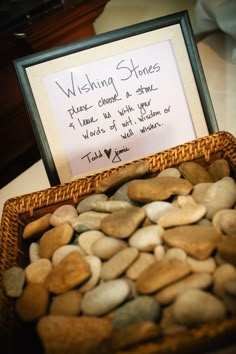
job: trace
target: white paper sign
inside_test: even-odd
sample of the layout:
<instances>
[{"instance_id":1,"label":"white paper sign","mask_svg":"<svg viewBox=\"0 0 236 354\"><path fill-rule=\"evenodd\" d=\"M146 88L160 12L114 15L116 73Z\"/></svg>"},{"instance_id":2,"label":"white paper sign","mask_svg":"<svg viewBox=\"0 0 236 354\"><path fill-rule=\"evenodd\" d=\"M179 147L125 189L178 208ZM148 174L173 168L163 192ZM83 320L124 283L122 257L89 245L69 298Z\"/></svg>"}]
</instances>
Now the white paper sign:
<instances>
[{"instance_id":1,"label":"white paper sign","mask_svg":"<svg viewBox=\"0 0 236 354\"><path fill-rule=\"evenodd\" d=\"M114 167L118 164L138 159L153 154L194 139L196 135L172 47L171 42L167 40L162 42L86 64L63 71L45 76L44 81L51 106L55 116L55 123L58 129L62 144L73 176L77 176L110 167Z\"/></svg>"}]
</instances>

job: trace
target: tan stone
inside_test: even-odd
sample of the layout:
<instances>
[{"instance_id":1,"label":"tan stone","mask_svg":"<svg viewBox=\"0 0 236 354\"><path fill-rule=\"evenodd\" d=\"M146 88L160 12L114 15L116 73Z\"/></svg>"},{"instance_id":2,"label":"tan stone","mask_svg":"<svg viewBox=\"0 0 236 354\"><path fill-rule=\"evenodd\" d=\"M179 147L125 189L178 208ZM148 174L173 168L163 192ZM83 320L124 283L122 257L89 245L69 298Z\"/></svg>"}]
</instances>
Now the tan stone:
<instances>
[{"instance_id":1,"label":"tan stone","mask_svg":"<svg viewBox=\"0 0 236 354\"><path fill-rule=\"evenodd\" d=\"M22 236L24 239L28 239L32 237L36 236L46 231L51 225L50 223L51 213L47 213L38 219L31 222L26 225L23 231Z\"/></svg>"},{"instance_id":2,"label":"tan stone","mask_svg":"<svg viewBox=\"0 0 236 354\"><path fill-rule=\"evenodd\" d=\"M79 285L87 279L91 275L91 271L89 265L82 257L78 252L75 251L68 254L58 265L54 267L45 280L44 284L47 289L51 292L57 294L62 293L71 289L74 287Z\"/></svg>"},{"instance_id":3,"label":"tan stone","mask_svg":"<svg viewBox=\"0 0 236 354\"><path fill-rule=\"evenodd\" d=\"M227 235L236 235L236 209L224 209L215 213L212 220L212 225L216 228L221 232Z\"/></svg>"},{"instance_id":4,"label":"tan stone","mask_svg":"<svg viewBox=\"0 0 236 354\"><path fill-rule=\"evenodd\" d=\"M236 237L234 237L230 236L226 238L225 237L223 241L219 243L217 248L220 255L222 259L236 266Z\"/></svg>"},{"instance_id":5,"label":"tan stone","mask_svg":"<svg viewBox=\"0 0 236 354\"><path fill-rule=\"evenodd\" d=\"M77 290L70 290L62 294L57 295L52 298L51 304L49 309L49 313L55 315L75 316L79 314L80 312L82 298L82 294Z\"/></svg>"},{"instance_id":6,"label":"tan stone","mask_svg":"<svg viewBox=\"0 0 236 354\"><path fill-rule=\"evenodd\" d=\"M163 232L162 238L169 246L174 247L178 247L182 249L190 256L199 260L207 259L217 247L220 242L222 237L221 233L214 228L210 226L194 225L186 226L179 226L168 229Z\"/></svg>"},{"instance_id":7,"label":"tan stone","mask_svg":"<svg viewBox=\"0 0 236 354\"><path fill-rule=\"evenodd\" d=\"M47 276L50 272L52 268L52 263L50 260L42 258L26 266L25 270L26 278L28 283L34 283L43 284Z\"/></svg>"},{"instance_id":8,"label":"tan stone","mask_svg":"<svg viewBox=\"0 0 236 354\"><path fill-rule=\"evenodd\" d=\"M139 256L138 257L132 264L128 269L126 272L126 275L129 279L136 280L142 272L145 269L155 262L156 260L155 256L153 254L146 252L140 252Z\"/></svg>"},{"instance_id":9,"label":"tan stone","mask_svg":"<svg viewBox=\"0 0 236 354\"><path fill-rule=\"evenodd\" d=\"M219 159L211 163L208 169L208 171L213 180L213 181L217 181L223 178L224 177L230 176L230 170L229 163L224 159Z\"/></svg>"},{"instance_id":10,"label":"tan stone","mask_svg":"<svg viewBox=\"0 0 236 354\"><path fill-rule=\"evenodd\" d=\"M179 170L184 178L185 178L190 181L191 184L194 185L199 184L197 183L213 182L213 180L212 178L206 169L198 163L197 163L193 161L186 161L188 162L184 162L179 165Z\"/></svg>"}]
</instances>

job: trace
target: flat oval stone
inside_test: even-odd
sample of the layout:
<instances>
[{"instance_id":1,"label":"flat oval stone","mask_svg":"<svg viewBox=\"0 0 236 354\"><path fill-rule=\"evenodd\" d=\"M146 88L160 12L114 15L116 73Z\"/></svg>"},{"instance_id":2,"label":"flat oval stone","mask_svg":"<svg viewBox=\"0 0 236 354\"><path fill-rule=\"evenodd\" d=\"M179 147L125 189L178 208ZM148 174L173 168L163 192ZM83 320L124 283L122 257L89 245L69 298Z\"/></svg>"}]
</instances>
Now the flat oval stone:
<instances>
[{"instance_id":1,"label":"flat oval stone","mask_svg":"<svg viewBox=\"0 0 236 354\"><path fill-rule=\"evenodd\" d=\"M136 280L142 272L145 269L155 262L156 260L155 256L153 254L146 252L140 252L138 257L127 270L126 273L126 275L129 279Z\"/></svg>"},{"instance_id":2,"label":"flat oval stone","mask_svg":"<svg viewBox=\"0 0 236 354\"><path fill-rule=\"evenodd\" d=\"M144 207L146 211L147 216L152 222L157 223L160 217L169 211L178 208L173 204L168 202L162 201L155 201L145 205Z\"/></svg>"},{"instance_id":3,"label":"flat oval stone","mask_svg":"<svg viewBox=\"0 0 236 354\"><path fill-rule=\"evenodd\" d=\"M217 181L223 178L224 177L230 176L230 170L229 163L224 159L218 159L211 163L208 169L208 171L213 180L213 181Z\"/></svg>"},{"instance_id":4,"label":"flat oval stone","mask_svg":"<svg viewBox=\"0 0 236 354\"><path fill-rule=\"evenodd\" d=\"M218 244L217 249L222 259L236 266L236 237L230 236L229 236L225 238Z\"/></svg>"},{"instance_id":5,"label":"flat oval stone","mask_svg":"<svg viewBox=\"0 0 236 354\"><path fill-rule=\"evenodd\" d=\"M3 274L2 285L5 292L9 297L15 298L19 297L22 293L24 284L25 284L25 272L23 268L17 266L13 266L6 270Z\"/></svg>"},{"instance_id":6,"label":"flat oval stone","mask_svg":"<svg viewBox=\"0 0 236 354\"><path fill-rule=\"evenodd\" d=\"M221 232L227 235L236 235L236 209L224 209L215 213L212 220L212 225L216 228Z\"/></svg>"},{"instance_id":7,"label":"flat oval stone","mask_svg":"<svg viewBox=\"0 0 236 354\"><path fill-rule=\"evenodd\" d=\"M30 263L32 263L40 259L39 250L39 244L36 242L31 242L29 246L29 255Z\"/></svg>"},{"instance_id":8,"label":"flat oval stone","mask_svg":"<svg viewBox=\"0 0 236 354\"><path fill-rule=\"evenodd\" d=\"M179 177L177 178L181 177L181 173L180 172L177 168L173 167L169 167L171 168L166 168L166 169L159 172L158 177L170 176L171 177Z\"/></svg>"},{"instance_id":9,"label":"flat oval stone","mask_svg":"<svg viewBox=\"0 0 236 354\"><path fill-rule=\"evenodd\" d=\"M202 260L197 260L193 258L188 256L187 259L188 264L190 265L192 273L193 272L201 272L214 273L215 270L217 266L215 261L213 257L210 257L206 259Z\"/></svg>"},{"instance_id":10,"label":"flat oval stone","mask_svg":"<svg viewBox=\"0 0 236 354\"><path fill-rule=\"evenodd\" d=\"M187 259L187 255L185 251L179 248L173 248L175 247L167 249L166 253L165 254L166 259L175 259L185 262Z\"/></svg>"},{"instance_id":11,"label":"flat oval stone","mask_svg":"<svg viewBox=\"0 0 236 354\"><path fill-rule=\"evenodd\" d=\"M42 284L35 284L31 283L26 286L23 291L21 297L17 299L16 304L16 311L18 315L22 321L29 322L34 321L45 315L47 311L49 303L49 293Z\"/></svg>"},{"instance_id":12,"label":"flat oval stone","mask_svg":"<svg viewBox=\"0 0 236 354\"><path fill-rule=\"evenodd\" d=\"M126 182L118 188L115 192L110 198L110 200L118 200L125 201L135 206L139 206L139 203L137 203L130 199L128 195L128 186L129 182Z\"/></svg>"},{"instance_id":13,"label":"flat oval stone","mask_svg":"<svg viewBox=\"0 0 236 354\"><path fill-rule=\"evenodd\" d=\"M52 298L51 304L49 310L49 314L57 315L74 316L78 315L80 312L82 298L82 294L77 290L71 290L61 294L57 295Z\"/></svg>"},{"instance_id":14,"label":"flat oval stone","mask_svg":"<svg viewBox=\"0 0 236 354\"><path fill-rule=\"evenodd\" d=\"M104 280L110 280L114 279L118 277L126 271L126 270L137 258L139 254L138 250L135 248L130 247L124 249L117 253L111 258L106 262L103 263L101 273L101 278Z\"/></svg>"},{"instance_id":15,"label":"flat oval stone","mask_svg":"<svg viewBox=\"0 0 236 354\"><path fill-rule=\"evenodd\" d=\"M162 238L169 246L173 247L177 247L182 249L190 256L199 260L207 259L217 247L220 242L222 237L221 233L214 228L210 226L193 225L187 226L179 226L168 229L163 232Z\"/></svg>"},{"instance_id":16,"label":"flat oval stone","mask_svg":"<svg viewBox=\"0 0 236 354\"><path fill-rule=\"evenodd\" d=\"M103 178L97 186L95 192L98 193L102 193L129 181L135 178L141 177L142 176L149 172L149 162L144 160L140 160L140 161L130 164L126 165L126 166L115 171L115 173L110 175L110 176Z\"/></svg>"},{"instance_id":17,"label":"flat oval stone","mask_svg":"<svg viewBox=\"0 0 236 354\"><path fill-rule=\"evenodd\" d=\"M76 209L74 206L67 204L66 204L57 208L52 214L50 220L50 222L52 226L56 226L65 223L71 223L72 220L78 216L78 214Z\"/></svg>"},{"instance_id":18,"label":"flat oval stone","mask_svg":"<svg viewBox=\"0 0 236 354\"><path fill-rule=\"evenodd\" d=\"M209 182L213 182L213 180L211 176L207 170L202 166L200 164L193 161L188 161L180 164L178 168L183 177L187 179L192 185L195 185L201 183Z\"/></svg>"},{"instance_id":19,"label":"flat oval stone","mask_svg":"<svg viewBox=\"0 0 236 354\"><path fill-rule=\"evenodd\" d=\"M80 353L87 354L96 353L98 347L105 339L111 335L112 328L111 323L108 319L83 316L72 316L52 315L48 315L39 320L36 326L37 333L43 345L45 353L56 353L60 354L64 353Z\"/></svg>"},{"instance_id":20,"label":"flat oval stone","mask_svg":"<svg viewBox=\"0 0 236 354\"><path fill-rule=\"evenodd\" d=\"M52 257L52 262L54 266L58 265L61 261L64 258L70 253L74 251L78 252L82 257L86 255L86 254L79 245L75 245L70 244L59 247L53 254Z\"/></svg>"},{"instance_id":21,"label":"flat oval stone","mask_svg":"<svg viewBox=\"0 0 236 354\"><path fill-rule=\"evenodd\" d=\"M108 197L106 194L100 193L96 193L98 194L91 195L86 197L79 202L77 206L77 210L78 214L85 213L83 212L91 211L92 209L91 204L97 201L104 201L108 199Z\"/></svg>"},{"instance_id":22,"label":"flat oval stone","mask_svg":"<svg viewBox=\"0 0 236 354\"><path fill-rule=\"evenodd\" d=\"M40 257L43 258L51 258L53 254L56 250L57 249L63 245L67 244L71 241L74 231L72 227L67 223L63 224L61 224L45 232L40 239L39 244L39 249Z\"/></svg>"},{"instance_id":23,"label":"flat oval stone","mask_svg":"<svg viewBox=\"0 0 236 354\"><path fill-rule=\"evenodd\" d=\"M132 205L132 204L126 201L114 200L108 200L104 201L98 201L91 203L91 206L93 210L101 212L114 212L120 210L126 209L131 207Z\"/></svg>"},{"instance_id":24,"label":"flat oval stone","mask_svg":"<svg viewBox=\"0 0 236 354\"><path fill-rule=\"evenodd\" d=\"M146 214L144 209L138 207L132 206L130 209L118 211L108 215L107 217L102 220L101 226L101 230L106 234L113 237L122 238L126 238L130 236L137 228L145 218Z\"/></svg>"},{"instance_id":25,"label":"flat oval stone","mask_svg":"<svg viewBox=\"0 0 236 354\"><path fill-rule=\"evenodd\" d=\"M236 277L236 269L233 265L226 263L219 266L214 273L213 278L213 283L214 281L213 288L213 292L219 297L223 297L224 295L225 287L225 283L232 279L235 279Z\"/></svg>"},{"instance_id":26,"label":"flat oval stone","mask_svg":"<svg viewBox=\"0 0 236 354\"><path fill-rule=\"evenodd\" d=\"M155 295L156 300L162 305L166 305L172 303L176 298L176 297L184 291L188 289L206 289L212 284L213 280L212 276L208 273L201 272L203 273L199 273L191 274L180 280L166 287Z\"/></svg>"},{"instance_id":27,"label":"flat oval stone","mask_svg":"<svg viewBox=\"0 0 236 354\"><path fill-rule=\"evenodd\" d=\"M46 278L52 269L52 262L48 259L44 259L42 258L26 266L25 270L26 278L28 283L32 283L43 284Z\"/></svg>"},{"instance_id":28,"label":"flat oval stone","mask_svg":"<svg viewBox=\"0 0 236 354\"><path fill-rule=\"evenodd\" d=\"M139 277L136 282L136 288L137 292L144 294L149 294L154 292L185 276L190 272L190 268L188 264L184 262L177 260L168 260L164 259L160 261L157 261L144 270Z\"/></svg>"},{"instance_id":29,"label":"flat oval stone","mask_svg":"<svg viewBox=\"0 0 236 354\"><path fill-rule=\"evenodd\" d=\"M197 203L202 204L203 199L204 200L207 190L215 183L211 182L208 182L204 183L200 183L194 186L191 195L196 202Z\"/></svg>"},{"instance_id":30,"label":"flat oval stone","mask_svg":"<svg viewBox=\"0 0 236 354\"><path fill-rule=\"evenodd\" d=\"M25 227L23 231L22 236L24 239L28 239L32 237L34 237L46 231L51 225L50 223L51 213L47 213L38 219L28 223Z\"/></svg>"},{"instance_id":31,"label":"flat oval stone","mask_svg":"<svg viewBox=\"0 0 236 354\"><path fill-rule=\"evenodd\" d=\"M128 247L128 245L125 241L111 237L103 236L105 237L100 238L92 244L91 249L92 254L95 256L99 257L103 260L107 260L123 249Z\"/></svg>"},{"instance_id":32,"label":"flat oval stone","mask_svg":"<svg viewBox=\"0 0 236 354\"><path fill-rule=\"evenodd\" d=\"M103 237L105 237L104 233L98 230L88 230L90 231L86 231L80 234L78 238L78 243L79 245L84 251L87 255L92 255L91 247L97 240Z\"/></svg>"},{"instance_id":33,"label":"flat oval stone","mask_svg":"<svg viewBox=\"0 0 236 354\"><path fill-rule=\"evenodd\" d=\"M96 256L88 255L89 256L85 256L84 259L89 265L90 266L91 274L90 278L85 282L83 284L79 289L81 293L84 293L90 290L96 286L100 279L101 274L102 264L101 260L97 257Z\"/></svg>"},{"instance_id":34,"label":"flat oval stone","mask_svg":"<svg viewBox=\"0 0 236 354\"><path fill-rule=\"evenodd\" d=\"M53 293L58 294L68 291L74 287L79 285L89 278L91 274L90 266L82 257L78 252L75 251L68 254L58 265L54 267L45 280L44 285L46 289Z\"/></svg>"},{"instance_id":35,"label":"flat oval stone","mask_svg":"<svg viewBox=\"0 0 236 354\"><path fill-rule=\"evenodd\" d=\"M71 222L71 224L73 228L76 232L80 233L91 230L101 230L101 224L103 219L110 214L106 213L99 212L93 211L90 211L82 213L80 215Z\"/></svg>"},{"instance_id":36,"label":"flat oval stone","mask_svg":"<svg viewBox=\"0 0 236 354\"><path fill-rule=\"evenodd\" d=\"M81 309L84 314L90 316L98 316L103 315L111 311L122 303L128 296L130 292L130 287L127 281L123 279L116 279L114 280L106 281L97 286L93 289L85 294L82 300Z\"/></svg>"},{"instance_id":37,"label":"flat oval stone","mask_svg":"<svg viewBox=\"0 0 236 354\"><path fill-rule=\"evenodd\" d=\"M180 294L177 298L172 307L172 311L174 319L179 323L188 326L194 326L206 323L213 321L219 321L223 320L226 316L226 308L222 301L208 292L198 289L188 289Z\"/></svg>"},{"instance_id":38,"label":"flat oval stone","mask_svg":"<svg viewBox=\"0 0 236 354\"><path fill-rule=\"evenodd\" d=\"M142 203L146 203L155 201L159 200L160 201L165 200L174 195L186 195L190 193L192 189L192 185L189 181L176 177L157 177L152 178L140 180L134 180L129 183L128 190L128 194L131 199L138 202Z\"/></svg>"},{"instance_id":39,"label":"flat oval stone","mask_svg":"<svg viewBox=\"0 0 236 354\"><path fill-rule=\"evenodd\" d=\"M199 204L194 206L189 207L177 208L176 208L167 212L158 219L158 225L162 226L164 228L172 227L174 226L191 224L195 223L205 216L207 210L205 206Z\"/></svg>"},{"instance_id":40,"label":"flat oval stone","mask_svg":"<svg viewBox=\"0 0 236 354\"><path fill-rule=\"evenodd\" d=\"M141 251L151 251L159 244L161 244L161 237L164 231L164 229L159 225L150 225L137 230L131 235L128 242L131 247L135 247Z\"/></svg>"},{"instance_id":41,"label":"flat oval stone","mask_svg":"<svg viewBox=\"0 0 236 354\"><path fill-rule=\"evenodd\" d=\"M160 317L161 311L160 307L158 303L153 297L147 296L139 296L134 299L126 303L117 309L112 319L112 327L116 330L120 330L130 325L146 321L158 322Z\"/></svg>"}]
</instances>

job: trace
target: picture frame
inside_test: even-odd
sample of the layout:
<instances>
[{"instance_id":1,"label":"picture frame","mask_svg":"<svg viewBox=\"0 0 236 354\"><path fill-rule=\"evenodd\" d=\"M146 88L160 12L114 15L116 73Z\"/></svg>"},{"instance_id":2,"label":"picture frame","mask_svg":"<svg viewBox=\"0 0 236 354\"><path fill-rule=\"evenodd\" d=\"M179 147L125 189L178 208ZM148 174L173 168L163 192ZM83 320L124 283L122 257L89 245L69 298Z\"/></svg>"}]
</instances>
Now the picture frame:
<instances>
[{"instance_id":1,"label":"picture frame","mask_svg":"<svg viewBox=\"0 0 236 354\"><path fill-rule=\"evenodd\" d=\"M17 59L14 62L15 69L49 181L52 186L68 182L148 156L218 131L218 126L187 10L172 14L132 25Z\"/></svg>"}]
</instances>

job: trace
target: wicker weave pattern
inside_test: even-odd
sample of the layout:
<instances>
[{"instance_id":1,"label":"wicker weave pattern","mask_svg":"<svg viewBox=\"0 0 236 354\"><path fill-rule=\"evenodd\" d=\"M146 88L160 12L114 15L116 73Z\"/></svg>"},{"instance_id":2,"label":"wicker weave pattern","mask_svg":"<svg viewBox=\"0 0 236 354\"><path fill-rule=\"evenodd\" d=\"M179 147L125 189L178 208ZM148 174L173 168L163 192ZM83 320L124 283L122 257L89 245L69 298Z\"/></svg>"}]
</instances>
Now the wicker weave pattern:
<instances>
[{"instance_id":1,"label":"wicker weave pattern","mask_svg":"<svg viewBox=\"0 0 236 354\"><path fill-rule=\"evenodd\" d=\"M112 174L116 173L118 169L123 168L122 166L98 174L33 193L9 199L4 206L1 223L0 236L0 285L2 282L4 271L14 265L17 265L19 253L22 252L19 245L20 229L22 225L21 215L27 213L32 216L38 209L41 214L45 213L45 208L52 206L56 206L61 203L71 203L76 205L81 197L94 193L96 185L104 178ZM193 141L145 158L150 163L150 172L157 172L177 165L185 161L189 161L203 158L206 162L210 162L211 156L215 153L220 152L222 158L226 158L230 161L232 166L236 167L236 140L230 133L222 131ZM1 285L0 290L0 332L4 337L13 331L14 323L14 307L4 293Z\"/></svg>"}]
</instances>

